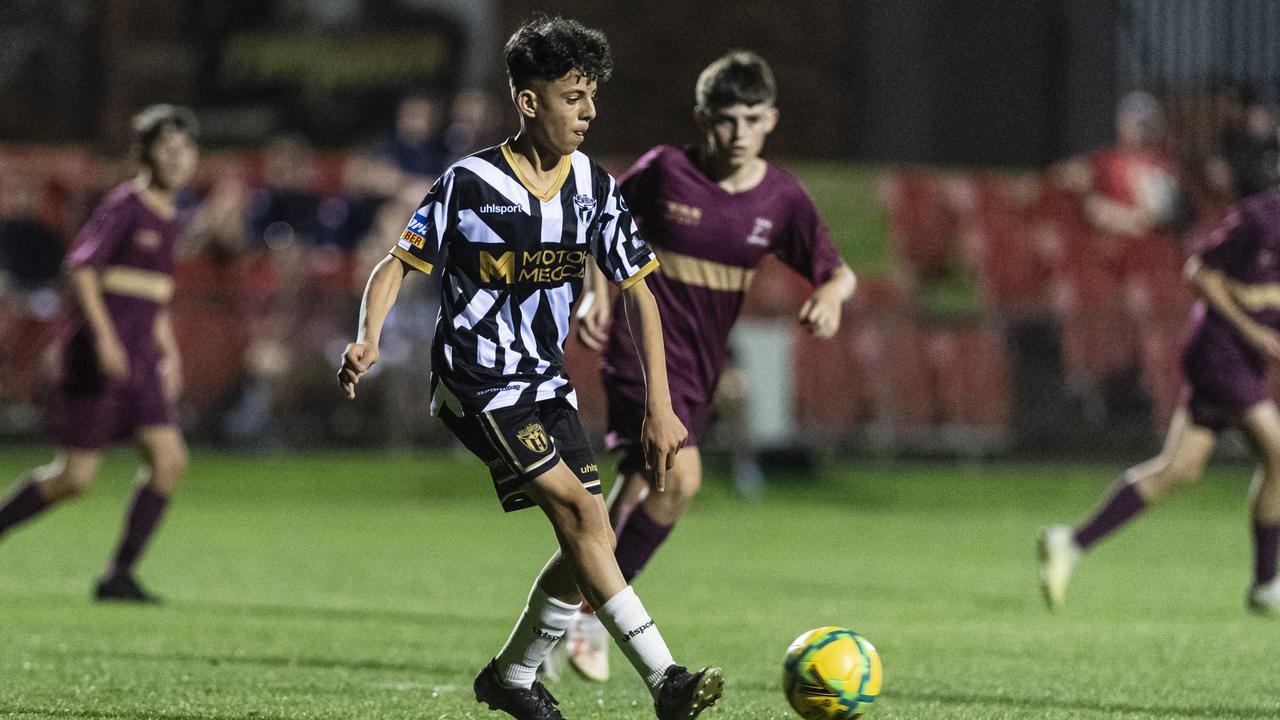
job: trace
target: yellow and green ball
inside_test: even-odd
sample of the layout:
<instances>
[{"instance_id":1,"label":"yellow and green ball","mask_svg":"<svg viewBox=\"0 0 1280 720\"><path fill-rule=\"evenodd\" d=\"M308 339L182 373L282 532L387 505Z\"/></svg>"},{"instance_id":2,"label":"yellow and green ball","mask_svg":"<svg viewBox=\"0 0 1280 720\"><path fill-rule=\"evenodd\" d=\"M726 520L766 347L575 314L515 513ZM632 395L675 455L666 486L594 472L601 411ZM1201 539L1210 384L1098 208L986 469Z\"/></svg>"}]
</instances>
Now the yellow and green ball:
<instances>
[{"instance_id":1,"label":"yellow and green ball","mask_svg":"<svg viewBox=\"0 0 1280 720\"><path fill-rule=\"evenodd\" d=\"M832 626L813 629L799 636L788 648L784 661L783 684L787 699L798 714L807 720L849 720L860 717L874 702L881 689L883 671L880 658L872 644L851 630Z\"/></svg>"}]
</instances>

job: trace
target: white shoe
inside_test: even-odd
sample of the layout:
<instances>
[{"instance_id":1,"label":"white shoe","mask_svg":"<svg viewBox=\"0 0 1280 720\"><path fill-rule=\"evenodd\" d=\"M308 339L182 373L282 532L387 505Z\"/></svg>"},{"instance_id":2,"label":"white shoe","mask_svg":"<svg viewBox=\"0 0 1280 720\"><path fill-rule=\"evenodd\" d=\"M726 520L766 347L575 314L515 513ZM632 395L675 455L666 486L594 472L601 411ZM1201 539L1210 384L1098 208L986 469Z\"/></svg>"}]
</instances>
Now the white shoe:
<instances>
[{"instance_id":1,"label":"white shoe","mask_svg":"<svg viewBox=\"0 0 1280 720\"><path fill-rule=\"evenodd\" d=\"M570 665L587 680L603 682L609 679L609 664L608 651L611 640L608 633L594 613L579 612L571 622L564 638L564 644Z\"/></svg>"},{"instance_id":2,"label":"white shoe","mask_svg":"<svg viewBox=\"0 0 1280 720\"><path fill-rule=\"evenodd\" d=\"M1265 585L1251 587L1248 594L1247 605L1250 611L1260 615L1280 615L1280 578Z\"/></svg>"},{"instance_id":3,"label":"white shoe","mask_svg":"<svg viewBox=\"0 0 1280 720\"><path fill-rule=\"evenodd\" d=\"M1040 532L1037 546L1040 565L1040 580L1042 592L1049 609L1056 610L1063 606L1067 587L1074 569L1081 555L1081 549L1076 545L1071 527L1060 525L1044 527Z\"/></svg>"}]
</instances>

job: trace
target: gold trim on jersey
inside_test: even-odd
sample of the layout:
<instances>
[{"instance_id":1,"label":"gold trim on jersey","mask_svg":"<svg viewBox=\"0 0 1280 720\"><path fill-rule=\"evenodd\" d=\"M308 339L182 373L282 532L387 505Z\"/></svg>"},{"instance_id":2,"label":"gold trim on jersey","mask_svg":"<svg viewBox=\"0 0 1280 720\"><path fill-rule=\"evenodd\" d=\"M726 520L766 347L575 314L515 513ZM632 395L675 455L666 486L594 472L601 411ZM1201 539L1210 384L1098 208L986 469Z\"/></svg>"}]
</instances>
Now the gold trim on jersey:
<instances>
[{"instance_id":1,"label":"gold trim on jersey","mask_svg":"<svg viewBox=\"0 0 1280 720\"><path fill-rule=\"evenodd\" d=\"M431 274L433 270L433 265L416 257L412 253L397 245L391 249L389 254L404 262L413 268L427 275Z\"/></svg>"},{"instance_id":2,"label":"gold trim on jersey","mask_svg":"<svg viewBox=\"0 0 1280 720\"><path fill-rule=\"evenodd\" d=\"M1228 279L1223 279L1226 287L1235 300L1245 309L1249 311L1273 310L1280 309L1280 283L1266 283L1250 284Z\"/></svg>"},{"instance_id":3,"label":"gold trim on jersey","mask_svg":"<svg viewBox=\"0 0 1280 720\"><path fill-rule=\"evenodd\" d=\"M634 275L622 281L621 288L626 289L630 288L659 267L659 260L655 257L638 270Z\"/></svg>"},{"instance_id":4,"label":"gold trim on jersey","mask_svg":"<svg viewBox=\"0 0 1280 720\"><path fill-rule=\"evenodd\" d=\"M517 178L526 189L541 201L549 201L557 197L568 177L571 166L571 156L563 156L560 162L556 178L545 193L540 193L533 182L525 174L518 163L514 153L510 148L508 142L503 142L500 147L504 158L516 174Z\"/></svg>"},{"instance_id":5,"label":"gold trim on jersey","mask_svg":"<svg viewBox=\"0 0 1280 720\"><path fill-rule=\"evenodd\" d=\"M173 277L166 273L125 266L108 266L100 272L100 285L103 292L148 300L160 304L165 304L172 298L174 291Z\"/></svg>"},{"instance_id":6,"label":"gold trim on jersey","mask_svg":"<svg viewBox=\"0 0 1280 720\"><path fill-rule=\"evenodd\" d=\"M720 291L735 292L745 292L753 281L755 270L698 258L653 247L655 253L662 264L662 274L679 282Z\"/></svg>"}]
</instances>

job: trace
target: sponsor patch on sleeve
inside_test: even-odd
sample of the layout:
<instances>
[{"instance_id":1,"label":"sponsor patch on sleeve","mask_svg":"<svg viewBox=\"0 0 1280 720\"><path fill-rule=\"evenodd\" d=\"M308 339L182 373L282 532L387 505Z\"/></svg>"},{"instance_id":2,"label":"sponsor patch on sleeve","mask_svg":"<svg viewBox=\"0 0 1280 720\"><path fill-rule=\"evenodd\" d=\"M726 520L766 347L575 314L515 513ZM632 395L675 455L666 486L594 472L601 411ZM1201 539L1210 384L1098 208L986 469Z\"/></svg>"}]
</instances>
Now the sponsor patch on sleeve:
<instances>
[{"instance_id":1,"label":"sponsor patch on sleeve","mask_svg":"<svg viewBox=\"0 0 1280 720\"><path fill-rule=\"evenodd\" d=\"M427 240L422 236L410 229L405 229L401 236L401 240L406 241L419 249L424 249Z\"/></svg>"}]
</instances>

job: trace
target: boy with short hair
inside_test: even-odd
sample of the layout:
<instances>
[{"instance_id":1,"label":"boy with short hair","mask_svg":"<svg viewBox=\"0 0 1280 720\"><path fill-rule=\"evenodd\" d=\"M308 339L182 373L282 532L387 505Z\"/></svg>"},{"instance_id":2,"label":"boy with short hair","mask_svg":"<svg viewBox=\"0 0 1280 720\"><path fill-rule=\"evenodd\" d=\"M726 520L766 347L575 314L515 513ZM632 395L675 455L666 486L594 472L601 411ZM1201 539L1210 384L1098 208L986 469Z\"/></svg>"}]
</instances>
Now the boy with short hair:
<instances>
[{"instance_id":1,"label":"boy with short hair","mask_svg":"<svg viewBox=\"0 0 1280 720\"><path fill-rule=\"evenodd\" d=\"M594 98L597 83L608 79L613 66L605 36L570 19L537 17L519 28L506 44L506 64L521 129L513 139L458 161L442 174L386 259L374 268L363 298L358 339L346 349L338 378L351 398L361 377L377 359L379 334L405 275L411 270L442 273L442 308L433 349L432 409L467 448L488 465L501 504L507 512L537 505L549 518L561 546L535 581L525 609L501 652L476 676L476 699L522 720L562 719L555 699L534 676L584 599L599 609L600 619L651 690L659 719L693 718L718 699L723 685L718 667L691 673L675 663L655 624L618 569L595 461L578 419L575 393L563 369L563 346L568 333L569 314L591 260L620 288L628 320L635 325L647 381L641 434L647 464L664 477L687 434L671 407L657 308L644 280L658 263L638 233L613 179L577 149L596 114Z\"/></svg>"}]
</instances>

